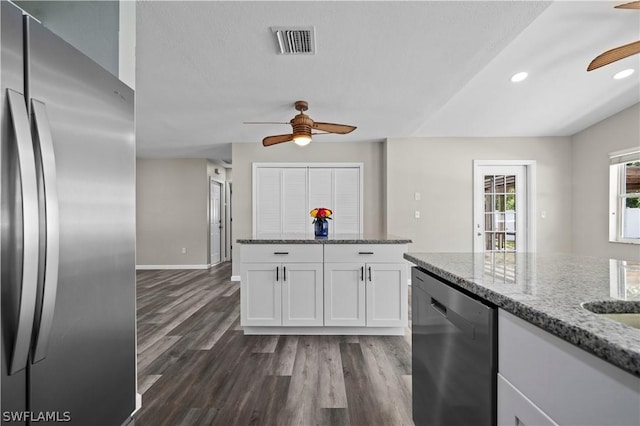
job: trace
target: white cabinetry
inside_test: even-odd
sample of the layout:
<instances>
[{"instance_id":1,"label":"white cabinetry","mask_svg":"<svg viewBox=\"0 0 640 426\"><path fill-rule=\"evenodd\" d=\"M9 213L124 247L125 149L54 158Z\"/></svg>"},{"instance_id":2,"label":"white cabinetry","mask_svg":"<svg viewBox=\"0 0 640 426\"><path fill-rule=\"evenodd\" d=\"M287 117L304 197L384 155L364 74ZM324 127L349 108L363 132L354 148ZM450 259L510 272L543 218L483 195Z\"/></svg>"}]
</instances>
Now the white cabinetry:
<instances>
[{"instance_id":1,"label":"white cabinetry","mask_svg":"<svg viewBox=\"0 0 640 426\"><path fill-rule=\"evenodd\" d=\"M242 245L241 258L249 261L241 263L241 326L323 326L323 296L322 245Z\"/></svg>"},{"instance_id":2,"label":"white cabinetry","mask_svg":"<svg viewBox=\"0 0 640 426\"><path fill-rule=\"evenodd\" d=\"M347 244L343 245L325 245L324 323L328 326L406 327L407 323L408 300L407 279L407 265L402 258L402 253L407 250L405 245L372 245Z\"/></svg>"},{"instance_id":3,"label":"white cabinetry","mask_svg":"<svg viewBox=\"0 0 640 426\"><path fill-rule=\"evenodd\" d=\"M407 248L406 244L240 244L241 272L241 321L245 334L357 334L404 335L408 320L408 297L407 264L402 257Z\"/></svg>"},{"instance_id":4,"label":"white cabinetry","mask_svg":"<svg viewBox=\"0 0 640 426\"><path fill-rule=\"evenodd\" d=\"M339 234L357 234L363 232L363 213L362 164L357 163L316 164L312 163L253 163L253 236L259 238L265 236L284 234L313 235L313 227L309 215L311 209L317 207L330 208L334 213L329 231L330 235Z\"/></svg>"},{"instance_id":5,"label":"white cabinetry","mask_svg":"<svg viewBox=\"0 0 640 426\"><path fill-rule=\"evenodd\" d=\"M307 182L307 169L303 167L278 168L272 167L263 167L255 169L255 205L258 213L254 216L254 226L259 235L268 234L279 234L283 233L304 234L308 228Z\"/></svg>"},{"instance_id":6,"label":"white cabinetry","mask_svg":"<svg viewBox=\"0 0 640 426\"><path fill-rule=\"evenodd\" d=\"M530 424L569 425L640 425L640 379L535 326L499 309L498 320L499 345L498 410L498 425Z\"/></svg>"}]
</instances>

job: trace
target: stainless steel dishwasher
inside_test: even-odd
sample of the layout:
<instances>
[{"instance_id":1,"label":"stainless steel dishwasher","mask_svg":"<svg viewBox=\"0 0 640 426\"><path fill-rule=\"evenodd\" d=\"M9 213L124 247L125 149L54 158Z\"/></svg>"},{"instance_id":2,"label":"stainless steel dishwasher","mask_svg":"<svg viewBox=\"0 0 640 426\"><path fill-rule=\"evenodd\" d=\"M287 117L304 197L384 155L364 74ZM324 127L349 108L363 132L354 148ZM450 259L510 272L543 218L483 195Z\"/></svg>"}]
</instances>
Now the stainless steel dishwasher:
<instances>
[{"instance_id":1,"label":"stainless steel dishwasher","mask_svg":"<svg viewBox=\"0 0 640 426\"><path fill-rule=\"evenodd\" d=\"M415 266L412 270L412 380L413 420L417 426L496 425L497 336L497 309L480 301L425 271Z\"/></svg>"}]
</instances>

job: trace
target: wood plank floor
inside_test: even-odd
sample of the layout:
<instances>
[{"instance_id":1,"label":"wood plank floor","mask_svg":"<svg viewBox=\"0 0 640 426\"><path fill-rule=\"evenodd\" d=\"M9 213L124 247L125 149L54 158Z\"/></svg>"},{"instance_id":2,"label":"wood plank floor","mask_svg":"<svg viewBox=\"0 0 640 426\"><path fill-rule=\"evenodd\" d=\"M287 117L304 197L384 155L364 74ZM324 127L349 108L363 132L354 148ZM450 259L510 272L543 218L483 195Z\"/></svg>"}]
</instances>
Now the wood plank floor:
<instances>
[{"instance_id":1,"label":"wood plank floor","mask_svg":"<svg viewBox=\"0 0 640 426\"><path fill-rule=\"evenodd\" d=\"M244 336L239 323L239 283L230 281L231 263L224 263L209 270L139 271L137 275L138 331L138 391L143 394L143 408L135 417L134 426L189 425L413 425L411 417L411 357L409 328L404 337L380 336Z\"/></svg>"}]
</instances>

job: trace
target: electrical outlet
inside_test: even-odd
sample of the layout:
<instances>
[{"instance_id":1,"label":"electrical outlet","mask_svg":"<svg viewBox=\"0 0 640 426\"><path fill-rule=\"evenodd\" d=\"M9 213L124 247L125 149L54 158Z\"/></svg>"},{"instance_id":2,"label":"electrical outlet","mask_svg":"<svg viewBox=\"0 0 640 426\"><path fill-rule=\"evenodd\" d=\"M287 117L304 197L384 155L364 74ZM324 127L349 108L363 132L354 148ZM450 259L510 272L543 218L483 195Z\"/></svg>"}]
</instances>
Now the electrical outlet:
<instances>
[{"instance_id":1,"label":"electrical outlet","mask_svg":"<svg viewBox=\"0 0 640 426\"><path fill-rule=\"evenodd\" d=\"M181 250L182 255L183 254L186 254L187 253L187 249L183 247Z\"/></svg>"},{"instance_id":2,"label":"electrical outlet","mask_svg":"<svg viewBox=\"0 0 640 426\"><path fill-rule=\"evenodd\" d=\"M414 195L414 199L415 201L419 201L421 200L421 196L420 192L415 192Z\"/></svg>"},{"instance_id":3,"label":"electrical outlet","mask_svg":"<svg viewBox=\"0 0 640 426\"><path fill-rule=\"evenodd\" d=\"M419 219L420 217L420 211L418 211L416 210L414 214L416 219Z\"/></svg>"}]
</instances>

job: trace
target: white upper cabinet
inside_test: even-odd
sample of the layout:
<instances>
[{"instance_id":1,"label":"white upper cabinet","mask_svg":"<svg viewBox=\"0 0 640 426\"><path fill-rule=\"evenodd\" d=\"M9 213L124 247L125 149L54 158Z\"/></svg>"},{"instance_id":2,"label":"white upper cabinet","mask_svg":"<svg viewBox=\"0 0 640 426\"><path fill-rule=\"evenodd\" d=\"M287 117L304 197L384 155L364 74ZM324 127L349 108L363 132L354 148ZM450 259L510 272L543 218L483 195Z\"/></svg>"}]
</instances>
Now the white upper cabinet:
<instances>
[{"instance_id":1,"label":"white upper cabinet","mask_svg":"<svg viewBox=\"0 0 640 426\"><path fill-rule=\"evenodd\" d=\"M276 234L298 234L313 235L313 226L309 211L317 206L332 209L333 215L329 227L330 235L339 234L362 234L363 223L362 163L303 164L297 163L253 163L253 236L258 237Z\"/></svg>"}]
</instances>

